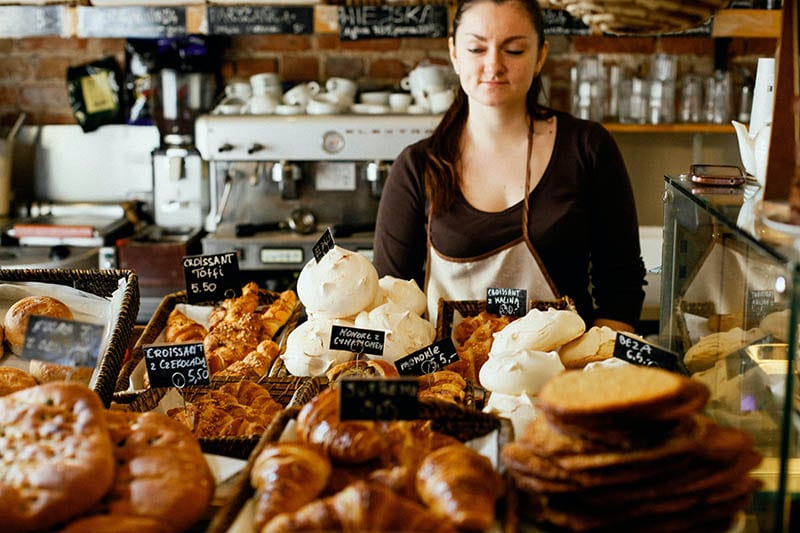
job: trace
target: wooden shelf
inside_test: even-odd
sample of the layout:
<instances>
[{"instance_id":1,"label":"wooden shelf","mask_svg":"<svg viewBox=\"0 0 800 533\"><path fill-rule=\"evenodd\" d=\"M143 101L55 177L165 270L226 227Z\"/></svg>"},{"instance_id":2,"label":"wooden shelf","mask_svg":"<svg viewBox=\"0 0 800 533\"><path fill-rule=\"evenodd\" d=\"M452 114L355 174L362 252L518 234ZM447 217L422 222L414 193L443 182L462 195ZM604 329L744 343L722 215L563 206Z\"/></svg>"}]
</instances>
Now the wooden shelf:
<instances>
[{"instance_id":1,"label":"wooden shelf","mask_svg":"<svg viewBox=\"0 0 800 533\"><path fill-rule=\"evenodd\" d=\"M633 124L611 123L605 123L604 125L610 132L617 133L683 133L687 134L702 133L714 133L725 134L730 133L732 134L736 132L731 124L711 124L689 123L659 124Z\"/></svg>"},{"instance_id":2,"label":"wooden shelf","mask_svg":"<svg viewBox=\"0 0 800 533\"><path fill-rule=\"evenodd\" d=\"M712 30L712 37L734 37L757 38L779 38L781 33L781 10L726 9L720 11L715 15Z\"/></svg>"}]
</instances>

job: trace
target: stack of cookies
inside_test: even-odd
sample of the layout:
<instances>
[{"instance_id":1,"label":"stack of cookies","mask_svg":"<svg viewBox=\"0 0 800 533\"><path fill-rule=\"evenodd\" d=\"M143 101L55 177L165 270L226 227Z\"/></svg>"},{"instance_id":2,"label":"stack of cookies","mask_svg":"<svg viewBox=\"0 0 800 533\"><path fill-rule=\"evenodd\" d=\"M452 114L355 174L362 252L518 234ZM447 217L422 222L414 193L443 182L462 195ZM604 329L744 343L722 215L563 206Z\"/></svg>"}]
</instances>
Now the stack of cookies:
<instances>
[{"instance_id":1,"label":"stack of cookies","mask_svg":"<svg viewBox=\"0 0 800 533\"><path fill-rule=\"evenodd\" d=\"M502 449L501 459L518 489L520 513L533 522L574 531L727 531L760 484L748 474L761 460L750 436L740 430L723 427L700 413L710 396L705 386L681 375L655 368L630 365L616 368L599 368L592 372L567 371L549 380L539 395L540 414L518 439Z\"/></svg>"}]
</instances>

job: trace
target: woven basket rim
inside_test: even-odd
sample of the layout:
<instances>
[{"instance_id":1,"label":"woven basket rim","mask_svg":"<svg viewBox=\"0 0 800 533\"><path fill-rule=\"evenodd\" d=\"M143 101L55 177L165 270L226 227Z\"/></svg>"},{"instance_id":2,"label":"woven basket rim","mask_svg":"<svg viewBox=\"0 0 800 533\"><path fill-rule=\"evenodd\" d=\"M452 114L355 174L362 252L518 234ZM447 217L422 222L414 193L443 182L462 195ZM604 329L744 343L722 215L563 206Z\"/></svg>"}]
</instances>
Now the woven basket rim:
<instances>
[{"instance_id":1,"label":"woven basket rim","mask_svg":"<svg viewBox=\"0 0 800 533\"><path fill-rule=\"evenodd\" d=\"M110 297L119 287L119 280L126 279L126 287L121 299L119 312L106 348L99 358L97 366L99 370L95 381L94 390L106 407L111 405L118 378L130 345L140 302L138 276L135 271L128 269L104 269L22 268L20 269L0 269L0 283L5 282L23 283L28 282L51 283L68 286L103 297Z\"/></svg>"}]
</instances>

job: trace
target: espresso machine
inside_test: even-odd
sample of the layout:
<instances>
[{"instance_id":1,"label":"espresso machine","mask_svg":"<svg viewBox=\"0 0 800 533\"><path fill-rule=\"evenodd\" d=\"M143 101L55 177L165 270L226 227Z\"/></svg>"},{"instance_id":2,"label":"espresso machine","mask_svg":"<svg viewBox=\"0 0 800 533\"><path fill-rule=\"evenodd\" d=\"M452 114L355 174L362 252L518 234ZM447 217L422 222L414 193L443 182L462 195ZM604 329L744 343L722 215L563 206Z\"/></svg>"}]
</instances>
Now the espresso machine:
<instances>
[{"instance_id":1,"label":"espresso machine","mask_svg":"<svg viewBox=\"0 0 800 533\"><path fill-rule=\"evenodd\" d=\"M392 162L405 146L430 135L440 119L439 115L339 115L202 115L195 122L195 141L200 154L209 165L210 206L205 225L208 234L201 240L204 255L237 251L243 275L269 288L280 289L290 285L307 261L313 257L312 247L326 228L330 228L338 245L371 256L378 203Z\"/></svg>"}]
</instances>

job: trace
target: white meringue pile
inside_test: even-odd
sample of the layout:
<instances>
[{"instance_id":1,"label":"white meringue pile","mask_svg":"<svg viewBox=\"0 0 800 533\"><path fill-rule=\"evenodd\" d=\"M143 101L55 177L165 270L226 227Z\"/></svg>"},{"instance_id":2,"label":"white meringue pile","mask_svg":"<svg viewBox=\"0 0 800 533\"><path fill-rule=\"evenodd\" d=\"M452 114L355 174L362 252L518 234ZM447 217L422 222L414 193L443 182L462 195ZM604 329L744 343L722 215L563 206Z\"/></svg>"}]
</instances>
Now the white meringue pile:
<instances>
[{"instance_id":1,"label":"white meringue pile","mask_svg":"<svg viewBox=\"0 0 800 533\"><path fill-rule=\"evenodd\" d=\"M383 359L390 362L431 344L436 338L435 326L421 316L426 308L426 297L414 280L403 280L389 276L379 278L376 269L364 255L348 250L337 245L326 254L318 264L314 258L301 269L297 286L298 297L305 308L308 319L289 334L285 351L281 356L288 372L296 376L322 376L333 365L353 359L356 353L329 349L331 327L335 325L385 331ZM382 357L367 354L368 358L376 359Z\"/></svg>"},{"instance_id":2,"label":"white meringue pile","mask_svg":"<svg viewBox=\"0 0 800 533\"><path fill-rule=\"evenodd\" d=\"M565 370L557 351L560 347L583 334L585 330L585 323L577 313L567 310L551 309L544 311L532 309L524 316L514 321L495 334L487 360L481 368L479 376L480 385L490 392L489 400L483 410L511 420L516 435L521 435L526 426L536 417L535 399L545 382Z\"/></svg>"}]
</instances>

